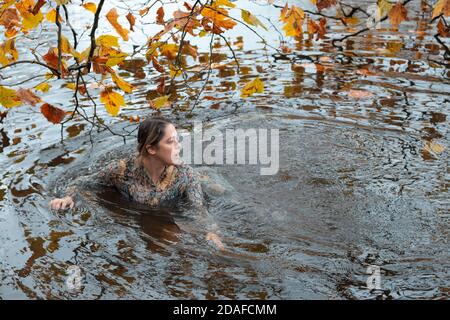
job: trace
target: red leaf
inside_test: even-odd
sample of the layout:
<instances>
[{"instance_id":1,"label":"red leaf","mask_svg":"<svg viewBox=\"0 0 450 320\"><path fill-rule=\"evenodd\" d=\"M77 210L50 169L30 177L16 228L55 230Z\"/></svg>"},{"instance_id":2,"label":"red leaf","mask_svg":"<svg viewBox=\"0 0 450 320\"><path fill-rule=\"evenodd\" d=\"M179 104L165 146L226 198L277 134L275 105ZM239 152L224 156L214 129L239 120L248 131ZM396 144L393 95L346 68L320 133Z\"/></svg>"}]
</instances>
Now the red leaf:
<instances>
[{"instance_id":1,"label":"red leaf","mask_svg":"<svg viewBox=\"0 0 450 320\"><path fill-rule=\"evenodd\" d=\"M332 6L336 5L336 0L317 0L317 4L316 5L318 10L320 11L324 9L330 8Z\"/></svg>"},{"instance_id":2,"label":"red leaf","mask_svg":"<svg viewBox=\"0 0 450 320\"><path fill-rule=\"evenodd\" d=\"M57 124L61 122L64 118L66 114L65 111L51 105L47 103L44 103L41 107L41 112L47 119L49 121L55 124Z\"/></svg>"},{"instance_id":3,"label":"red leaf","mask_svg":"<svg viewBox=\"0 0 450 320\"><path fill-rule=\"evenodd\" d=\"M126 17L129 22L130 26L130 31L134 32L134 29L133 28L135 24L135 19L134 15L130 12L129 12Z\"/></svg>"},{"instance_id":4,"label":"red leaf","mask_svg":"<svg viewBox=\"0 0 450 320\"><path fill-rule=\"evenodd\" d=\"M163 7L161 7L157 10L157 14L156 23L159 24L164 24L164 11Z\"/></svg>"}]
</instances>

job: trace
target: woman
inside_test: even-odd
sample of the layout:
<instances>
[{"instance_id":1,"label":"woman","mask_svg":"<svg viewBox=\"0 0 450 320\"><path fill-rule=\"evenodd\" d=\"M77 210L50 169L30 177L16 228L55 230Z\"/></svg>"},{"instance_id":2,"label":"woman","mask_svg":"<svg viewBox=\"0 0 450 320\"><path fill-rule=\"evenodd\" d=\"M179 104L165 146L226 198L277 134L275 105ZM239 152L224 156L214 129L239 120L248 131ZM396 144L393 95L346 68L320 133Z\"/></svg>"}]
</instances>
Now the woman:
<instances>
[{"instance_id":1,"label":"woman","mask_svg":"<svg viewBox=\"0 0 450 320\"><path fill-rule=\"evenodd\" d=\"M180 149L177 132L173 124L162 118L148 118L140 124L138 132L138 152L127 157L114 162L93 176L93 180L82 183L78 181L68 186L66 197L53 199L50 203L51 209L56 210L73 208L78 197L80 187L84 189L83 183L88 185L99 184L105 186L115 187L130 200L156 207L169 202L178 201L182 198L187 198L193 205L202 218L209 222L208 212L204 206L202 189L192 168L182 163L179 155ZM205 239L213 241L219 250L224 250L224 246L217 235L213 232L208 232Z\"/></svg>"}]
</instances>

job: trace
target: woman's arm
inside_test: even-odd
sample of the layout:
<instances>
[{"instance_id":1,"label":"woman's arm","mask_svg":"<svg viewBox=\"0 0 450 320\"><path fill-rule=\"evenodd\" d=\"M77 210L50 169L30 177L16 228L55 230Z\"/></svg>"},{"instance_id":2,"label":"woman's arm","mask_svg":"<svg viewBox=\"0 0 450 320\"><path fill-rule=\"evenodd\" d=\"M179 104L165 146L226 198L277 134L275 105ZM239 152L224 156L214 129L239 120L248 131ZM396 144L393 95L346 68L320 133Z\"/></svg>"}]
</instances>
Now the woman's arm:
<instances>
[{"instance_id":1,"label":"woman's arm","mask_svg":"<svg viewBox=\"0 0 450 320\"><path fill-rule=\"evenodd\" d=\"M72 209L80 198L79 196L81 191L89 189L95 189L99 187L112 187L117 186L125 170L126 166L125 160L118 160L110 164L98 172L91 175L82 176L77 178L68 184L64 191L64 197L60 198L56 198L50 201L50 207L54 210L63 210L68 208Z\"/></svg>"},{"instance_id":2,"label":"woman's arm","mask_svg":"<svg viewBox=\"0 0 450 320\"><path fill-rule=\"evenodd\" d=\"M188 181L186 189L186 195L188 200L196 211L197 215L199 219L205 226L207 230L206 241L213 241L217 248L222 251L226 249L224 245L217 234L219 232L217 223L212 214L208 210L205 204L204 196L201 184L195 173L191 167L188 167L187 173L188 177Z\"/></svg>"}]
</instances>

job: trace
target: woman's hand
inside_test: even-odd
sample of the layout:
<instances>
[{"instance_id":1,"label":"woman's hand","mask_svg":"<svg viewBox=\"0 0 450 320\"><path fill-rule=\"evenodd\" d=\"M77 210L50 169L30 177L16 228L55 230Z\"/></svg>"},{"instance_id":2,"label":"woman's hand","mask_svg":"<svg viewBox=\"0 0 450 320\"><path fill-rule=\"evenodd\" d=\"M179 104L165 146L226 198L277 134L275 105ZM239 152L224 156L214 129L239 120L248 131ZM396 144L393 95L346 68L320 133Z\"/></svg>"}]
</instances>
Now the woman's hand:
<instances>
[{"instance_id":1,"label":"woman's hand","mask_svg":"<svg viewBox=\"0 0 450 320\"><path fill-rule=\"evenodd\" d=\"M217 234L210 232L208 232L206 236L206 240L208 241L212 240L216 246L220 251L225 251L225 247L223 243L221 241Z\"/></svg>"},{"instance_id":2,"label":"woman's hand","mask_svg":"<svg viewBox=\"0 0 450 320\"><path fill-rule=\"evenodd\" d=\"M50 206L52 210L61 210L59 209L66 210L64 209L68 208L72 209L73 208L75 204L72 198L73 197L67 196L63 198L56 198L50 201Z\"/></svg>"}]
</instances>

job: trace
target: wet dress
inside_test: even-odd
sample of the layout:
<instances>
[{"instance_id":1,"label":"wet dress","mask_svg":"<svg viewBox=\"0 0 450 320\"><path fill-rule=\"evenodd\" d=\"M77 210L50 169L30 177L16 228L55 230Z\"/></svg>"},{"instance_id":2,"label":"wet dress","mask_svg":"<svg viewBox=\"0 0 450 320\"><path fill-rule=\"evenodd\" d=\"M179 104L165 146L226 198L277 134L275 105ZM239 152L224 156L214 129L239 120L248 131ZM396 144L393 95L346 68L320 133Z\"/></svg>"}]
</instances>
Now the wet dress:
<instances>
[{"instance_id":1,"label":"wet dress","mask_svg":"<svg viewBox=\"0 0 450 320\"><path fill-rule=\"evenodd\" d=\"M178 203L180 200L185 199L192 204L198 216L204 218L210 229L215 224L204 204L204 198L201 184L192 168L186 164L166 166L158 182L154 183L145 170L144 167L136 162L137 154L133 154L125 158L116 160L96 173L86 178L74 180L66 189L66 195L71 197L77 202L80 191L100 187L113 187L129 200L153 207L158 207Z\"/></svg>"}]
</instances>

